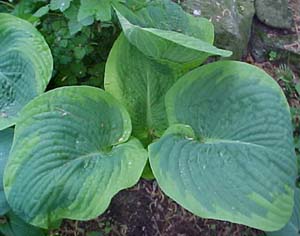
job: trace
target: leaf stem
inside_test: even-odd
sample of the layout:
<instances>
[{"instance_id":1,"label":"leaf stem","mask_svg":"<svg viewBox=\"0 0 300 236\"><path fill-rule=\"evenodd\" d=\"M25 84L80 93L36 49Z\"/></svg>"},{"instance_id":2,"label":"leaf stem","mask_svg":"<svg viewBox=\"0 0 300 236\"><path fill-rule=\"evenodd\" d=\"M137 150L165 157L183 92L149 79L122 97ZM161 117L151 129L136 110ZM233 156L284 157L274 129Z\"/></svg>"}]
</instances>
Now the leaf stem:
<instances>
[{"instance_id":1,"label":"leaf stem","mask_svg":"<svg viewBox=\"0 0 300 236\"><path fill-rule=\"evenodd\" d=\"M0 4L7 5L5 6L12 8L13 9L16 7L14 5L4 1L0 1Z\"/></svg>"}]
</instances>

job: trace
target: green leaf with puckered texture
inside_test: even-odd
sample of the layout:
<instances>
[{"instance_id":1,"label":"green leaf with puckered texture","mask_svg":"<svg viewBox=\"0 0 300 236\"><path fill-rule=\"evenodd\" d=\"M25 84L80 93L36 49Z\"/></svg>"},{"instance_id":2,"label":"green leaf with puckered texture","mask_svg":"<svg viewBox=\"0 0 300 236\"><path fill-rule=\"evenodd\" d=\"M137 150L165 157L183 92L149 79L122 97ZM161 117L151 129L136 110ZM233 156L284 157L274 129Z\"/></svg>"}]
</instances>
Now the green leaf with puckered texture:
<instances>
[{"instance_id":1,"label":"green leaf with puckered texture","mask_svg":"<svg viewBox=\"0 0 300 236\"><path fill-rule=\"evenodd\" d=\"M198 216L230 221L269 231L278 230L286 224L291 216L293 207L294 183L296 176L296 161L293 143L292 128L288 104L279 86L271 77L261 70L245 63L225 61L209 64L194 70L181 78L168 92L166 96L166 106L170 127L165 133L163 137L149 147L149 154L150 162L154 175L163 191L181 205Z\"/></svg>"},{"instance_id":2,"label":"green leaf with puckered texture","mask_svg":"<svg viewBox=\"0 0 300 236\"><path fill-rule=\"evenodd\" d=\"M5 223L0 224L0 232L4 234L6 236L46 236L47 234L44 230L33 226L28 224L21 219L12 212L10 211L6 216L6 218L7 222Z\"/></svg>"},{"instance_id":3,"label":"green leaf with puckered texture","mask_svg":"<svg viewBox=\"0 0 300 236\"><path fill-rule=\"evenodd\" d=\"M33 100L23 109L21 118L16 125L14 142L6 168L4 176L4 187L8 202L15 213L29 223L44 228L55 226L63 218L86 220L93 218L104 212L113 196L120 190L134 185L140 177L147 160L147 153L138 139L130 138L131 130L131 123L129 115L125 109L109 94L100 89L86 86L58 88L46 93Z\"/></svg>"},{"instance_id":4,"label":"green leaf with puckered texture","mask_svg":"<svg viewBox=\"0 0 300 236\"><path fill-rule=\"evenodd\" d=\"M105 89L112 94L126 107L130 114L133 126L133 135L143 141L144 145L150 143L153 138L161 135L168 125L167 120L164 101L164 97L169 88L173 85L177 77L174 71L169 66L158 63L148 58L127 41L127 40L122 33L115 43L111 51L106 65L105 80Z\"/></svg>"},{"instance_id":5,"label":"green leaf with puckered texture","mask_svg":"<svg viewBox=\"0 0 300 236\"><path fill-rule=\"evenodd\" d=\"M14 132L12 128L9 128L2 131L0 131L0 182L1 180L0 187L0 214L1 216L5 214L9 211L9 206L6 199L3 187L3 175L6 164L9 154L11 146L12 145Z\"/></svg>"},{"instance_id":6,"label":"green leaf with puckered texture","mask_svg":"<svg viewBox=\"0 0 300 236\"><path fill-rule=\"evenodd\" d=\"M44 91L51 77L53 63L50 49L42 36L31 24L12 15L0 13L0 97L0 130L4 129L15 124L20 110L32 99Z\"/></svg>"},{"instance_id":7,"label":"green leaf with puckered texture","mask_svg":"<svg viewBox=\"0 0 300 236\"><path fill-rule=\"evenodd\" d=\"M145 7L133 10L122 4L115 4L116 11L124 33L130 42L146 55L161 62L166 63L177 64L185 69L189 69L202 63L211 55L230 56L231 52L219 49L213 46L214 31L213 26L207 19L201 18L196 18L186 13L176 4L168 0L156 1L149 2Z\"/></svg>"},{"instance_id":8,"label":"green leaf with puckered texture","mask_svg":"<svg viewBox=\"0 0 300 236\"><path fill-rule=\"evenodd\" d=\"M293 212L292 216L287 224L281 230L274 232L266 232L267 236L300 236L300 189L296 187L294 199L295 200Z\"/></svg>"}]
</instances>

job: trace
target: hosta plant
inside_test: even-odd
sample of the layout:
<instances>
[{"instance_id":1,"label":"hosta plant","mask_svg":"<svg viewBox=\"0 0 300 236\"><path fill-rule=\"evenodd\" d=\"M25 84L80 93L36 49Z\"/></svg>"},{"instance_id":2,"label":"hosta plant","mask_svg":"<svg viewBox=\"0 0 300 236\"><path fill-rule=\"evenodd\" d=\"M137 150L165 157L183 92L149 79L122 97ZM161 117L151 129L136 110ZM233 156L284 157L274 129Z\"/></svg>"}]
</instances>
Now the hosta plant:
<instances>
[{"instance_id":1,"label":"hosta plant","mask_svg":"<svg viewBox=\"0 0 300 236\"><path fill-rule=\"evenodd\" d=\"M0 13L0 43L1 47L0 70L0 130L4 129L15 124L20 110L32 99L42 93L45 89L51 77L52 68L53 64L50 50L44 39L36 29L28 22L7 14Z\"/></svg>"},{"instance_id":2,"label":"hosta plant","mask_svg":"<svg viewBox=\"0 0 300 236\"><path fill-rule=\"evenodd\" d=\"M260 69L242 62L222 61L200 66L209 56L229 56L230 52L213 47L213 26L209 21L186 14L174 3L164 0L153 1L134 9L122 3L111 1L123 31L113 46L106 65L105 90L86 86L74 86L55 89L38 96L31 96L24 103L14 120L16 124L13 143L4 172L4 187L6 208L23 221L45 229L59 226L63 218L86 220L93 218L104 212L108 206L112 197L119 191L134 185L140 178L147 163L148 177L153 174L164 193L197 216L230 221L269 231L278 231L291 220L287 228L296 226L298 203L294 204L295 183L297 171L289 107L281 89L271 77ZM0 76L15 68L30 68L35 80L28 76L23 81L31 88L44 81L49 73L39 74L41 67L36 67L33 58L46 58L48 47L38 47L34 52L9 44L2 53L6 57L13 50L21 58L1 64ZM0 32L0 36L6 39L5 32L19 32L7 23ZM8 15L0 15L0 19L8 19L21 25L26 23ZM3 105L11 96L2 89L0 98ZM2 76L1 86L16 77ZM28 67L22 67L23 59L29 57ZM19 97L27 95L23 90L15 90ZM51 71L50 62L46 68ZM2 144L8 149L10 144Z\"/></svg>"},{"instance_id":3,"label":"hosta plant","mask_svg":"<svg viewBox=\"0 0 300 236\"><path fill-rule=\"evenodd\" d=\"M30 223L45 228L53 226L63 218L71 218L84 220L96 217L107 208L112 196L122 189L132 186L138 181L147 159L147 153L138 140L130 136L131 132L131 124L129 114L110 94L96 88L82 86L80 87L69 87L53 90L35 99L23 109L20 121L15 130L15 138L6 169L6 174L4 180L7 199L14 212Z\"/></svg>"},{"instance_id":4,"label":"hosta plant","mask_svg":"<svg viewBox=\"0 0 300 236\"><path fill-rule=\"evenodd\" d=\"M289 219L292 211L296 165L288 105L281 90L274 80L265 73L247 64L235 62L217 62L196 69L184 76L168 91L165 101L169 127L158 141L149 146L149 157L153 172L161 188L170 196L186 208L198 215L210 218L225 219L270 231L282 227Z\"/></svg>"}]
</instances>

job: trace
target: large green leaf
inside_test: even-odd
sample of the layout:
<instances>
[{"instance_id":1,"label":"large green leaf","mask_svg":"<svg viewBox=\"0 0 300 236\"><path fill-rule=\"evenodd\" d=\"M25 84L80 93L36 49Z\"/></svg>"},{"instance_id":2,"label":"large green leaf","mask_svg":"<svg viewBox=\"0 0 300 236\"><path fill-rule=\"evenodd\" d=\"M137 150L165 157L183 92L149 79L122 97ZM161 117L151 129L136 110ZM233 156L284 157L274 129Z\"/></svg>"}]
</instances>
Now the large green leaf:
<instances>
[{"instance_id":1,"label":"large green leaf","mask_svg":"<svg viewBox=\"0 0 300 236\"><path fill-rule=\"evenodd\" d=\"M201 18L196 18L186 13L176 4L168 0L155 0L137 10L133 10L122 4L115 4L117 10L117 14L121 24L123 31L130 42L146 55L161 62L168 63L176 63L183 67L188 69L202 63L211 55L230 56L231 52L219 49L213 46L214 31L213 26L207 19Z\"/></svg>"},{"instance_id":2,"label":"large green leaf","mask_svg":"<svg viewBox=\"0 0 300 236\"><path fill-rule=\"evenodd\" d=\"M295 193L295 198L294 196L295 203L292 216L290 219L290 221L285 226L285 227L278 231L274 232L267 232L267 236L300 236L300 189L298 188L296 188Z\"/></svg>"},{"instance_id":3,"label":"large green leaf","mask_svg":"<svg viewBox=\"0 0 300 236\"><path fill-rule=\"evenodd\" d=\"M4 191L2 182L3 178L4 169L6 165L7 160L9 155L10 149L13 141L13 137L14 133L12 128L11 128L1 131L0 132L0 182L1 180L0 187L0 216L1 216L7 213L9 210L10 209L6 199Z\"/></svg>"},{"instance_id":4,"label":"large green leaf","mask_svg":"<svg viewBox=\"0 0 300 236\"><path fill-rule=\"evenodd\" d=\"M47 236L46 232L42 229L33 226L28 224L21 219L12 212L10 211L6 216L7 223L1 223L0 226L0 232L4 234L6 236Z\"/></svg>"},{"instance_id":5,"label":"large green leaf","mask_svg":"<svg viewBox=\"0 0 300 236\"><path fill-rule=\"evenodd\" d=\"M51 53L49 48L43 37L40 34L30 23L8 14L0 13L0 130L4 129L15 124L20 110L32 99L43 92L51 77L53 63Z\"/></svg>"},{"instance_id":6,"label":"large green leaf","mask_svg":"<svg viewBox=\"0 0 300 236\"><path fill-rule=\"evenodd\" d=\"M166 96L166 106L170 127L160 140L150 145L149 152L150 163L155 177L164 192L188 210L199 216L230 221L247 225L264 230L271 231L278 230L286 224L291 216L293 205L294 184L296 173L296 161L293 143L292 128L288 104L280 88L274 80L263 71L255 67L244 63L226 61L209 64L194 70L181 78L169 91Z\"/></svg>"},{"instance_id":7,"label":"large green leaf","mask_svg":"<svg viewBox=\"0 0 300 236\"><path fill-rule=\"evenodd\" d=\"M177 77L175 72L166 65L163 65L149 59L143 54L128 42L124 35L121 35L115 43L111 51L106 65L105 82L105 89L125 105L131 116L133 127L133 135L139 138L145 144L150 143L154 137L160 136L167 127L167 120L164 101L164 97L169 88L173 85Z\"/></svg>"},{"instance_id":8,"label":"large green leaf","mask_svg":"<svg viewBox=\"0 0 300 236\"><path fill-rule=\"evenodd\" d=\"M85 220L93 218L104 212L113 196L120 190L134 185L140 177L147 159L147 153L138 140L130 137L131 131L131 123L129 115L125 109L109 94L100 89L86 86L58 88L38 97L28 104L22 112L21 119L17 122L14 141L4 176L4 188L9 203L15 213L31 224L44 228L55 226L63 218Z\"/></svg>"}]
</instances>

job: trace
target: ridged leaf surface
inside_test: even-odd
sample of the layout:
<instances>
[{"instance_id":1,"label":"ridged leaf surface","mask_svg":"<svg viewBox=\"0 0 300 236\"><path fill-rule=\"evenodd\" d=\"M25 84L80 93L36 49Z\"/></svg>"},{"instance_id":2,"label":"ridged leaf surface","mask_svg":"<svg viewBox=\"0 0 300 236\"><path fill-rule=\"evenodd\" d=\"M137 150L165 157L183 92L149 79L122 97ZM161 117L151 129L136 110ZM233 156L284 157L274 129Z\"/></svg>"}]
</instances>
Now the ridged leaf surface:
<instances>
[{"instance_id":1,"label":"ridged leaf surface","mask_svg":"<svg viewBox=\"0 0 300 236\"><path fill-rule=\"evenodd\" d=\"M1 223L0 226L0 232L4 234L4 236L47 236L48 234L43 229L35 227L25 222L20 218L10 211L6 216L7 222L5 223Z\"/></svg>"},{"instance_id":2,"label":"ridged leaf surface","mask_svg":"<svg viewBox=\"0 0 300 236\"><path fill-rule=\"evenodd\" d=\"M194 70L181 78L169 91L166 96L166 104L169 123L171 127L166 131L163 137L149 147L150 163L154 174L160 186L164 192L188 210L199 216L230 221L269 231L280 229L287 223L292 213L293 206L294 184L296 173L296 161L293 144L292 128L288 104L280 88L273 79L260 69L244 63L227 61L209 64Z\"/></svg>"},{"instance_id":3,"label":"ridged leaf surface","mask_svg":"<svg viewBox=\"0 0 300 236\"><path fill-rule=\"evenodd\" d=\"M38 31L28 22L8 14L0 13L0 130L15 124L19 111L32 99L43 92L50 79L52 71L53 63L50 50L44 39Z\"/></svg>"},{"instance_id":4,"label":"ridged leaf surface","mask_svg":"<svg viewBox=\"0 0 300 236\"><path fill-rule=\"evenodd\" d=\"M293 212L292 216L287 224L281 230L273 232L266 232L267 236L300 236L300 189L296 187L294 199L295 200L294 205Z\"/></svg>"},{"instance_id":5,"label":"ridged leaf surface","mask_svg":"<svg viewBox=\"0 0 300 236\"><path fill-rule=\"evenodd\" d=\"M14 132L12 128L9 128L2 131L0 131L0 182L1 180L0 187L0 216L1 216L7 213L10 209L5 196L3 185L3 178L4 170L6 165L10 150L13 140Z\"/></svg>"},{"instance_id":6,"label":"ridged leaf surface","mask_svg":"<svg viewBox=\"0 0 300 236\"><path fill-rule=\"evenodd\" d=\"M22 112L21 119L16 123L15 138L3 181L8 201L14 212L29 223L44 228L51 227L59 222L63 218L85 220L93 218L101 214L108 206L112 197L120 190L134 185L140 177L147 159L147 154L138 140L130 137L131 131L131 122L127 111L109 94L100 89L85 86L55 89L40 96L28 104Z\"/></svg>"}]
</instances>

